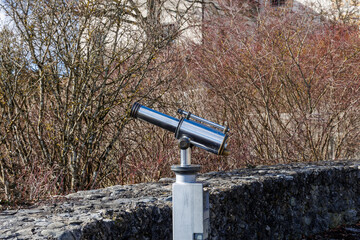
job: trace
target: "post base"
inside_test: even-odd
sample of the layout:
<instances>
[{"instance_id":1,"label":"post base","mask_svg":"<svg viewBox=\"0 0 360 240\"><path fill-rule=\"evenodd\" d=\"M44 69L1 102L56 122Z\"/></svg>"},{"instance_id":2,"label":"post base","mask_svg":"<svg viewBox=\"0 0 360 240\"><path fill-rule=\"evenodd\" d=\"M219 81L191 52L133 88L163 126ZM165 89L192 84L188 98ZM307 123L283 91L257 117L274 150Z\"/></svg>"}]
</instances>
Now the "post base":
<instances>
[{"instance_id":1,"label":"post base","mask_svg":"<svg viewBox=\"0 0 360 240\"><path fill-rule=\"evenodd\" d=\"M171 170L175 172L176 176L176 182L179 183L195 183L196 181L196 173L200 171L201 167L200 165L188 165L184 166L178 165L173 165L172 167L171 165Z\"/></svg>"}]
</instances>

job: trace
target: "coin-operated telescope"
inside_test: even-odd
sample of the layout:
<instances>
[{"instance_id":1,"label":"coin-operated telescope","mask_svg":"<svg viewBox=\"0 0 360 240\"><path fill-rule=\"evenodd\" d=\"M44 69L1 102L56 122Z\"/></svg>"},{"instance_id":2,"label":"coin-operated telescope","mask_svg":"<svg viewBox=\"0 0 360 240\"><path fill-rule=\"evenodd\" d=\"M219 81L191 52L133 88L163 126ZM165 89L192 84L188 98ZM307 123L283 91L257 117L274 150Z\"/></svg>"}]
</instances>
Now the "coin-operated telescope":
<instances>
[{"instance_id":1,"label":"coin-operated telescope","mask_svg":"<svg viewBox=\"0 0 360 240\"><path fill-rule=\"evenodd\" d=\"M153 124L174 133L176 139L187 138L191 146L192 145L206 150L219 155L228 155L229 151L226 149L228 136L227 134L229 130L228 127L220 125L180 109L177 112L182 115L181 119L175 118L154 110L141 105L139 103L135 103L132 108L130 115L135 118L138 118Z\"/></svg>"},{"instance_id":2,"label":"coin-operated telescope","mask_svg":"<svg viewBox=\"0 0 360 240\"><path fill-rule=\"evenodd\" d=\"M174 165L170 168L176 173L176 181L173 185L172 197L173 209L173 240L204 240L208 239L209 233L209 193L203 190L203 184L196 182L196 174L200 169L200 165L191 165L191 147L195 146L215 154L222 155L228 155L227 144L229 128L215 123L180 109L177 111L181 115L180 119L175 118L141 105L138 103L134 103L130 113L131 117L138 118L167 130L175 134L175 138L179 140L179 146L181 153L181 158L180 165Z\"/></svg>"}]
</instances>

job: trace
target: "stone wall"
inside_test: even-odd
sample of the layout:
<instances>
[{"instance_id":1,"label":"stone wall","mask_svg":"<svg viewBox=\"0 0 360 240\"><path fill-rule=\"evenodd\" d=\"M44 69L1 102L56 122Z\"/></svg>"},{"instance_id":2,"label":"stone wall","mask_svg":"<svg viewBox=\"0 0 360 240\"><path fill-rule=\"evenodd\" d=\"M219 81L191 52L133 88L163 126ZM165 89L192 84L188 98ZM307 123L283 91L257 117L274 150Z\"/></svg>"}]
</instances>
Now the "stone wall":
<instances>
[{"instance_id":1,"label":"stone wall","mask_svg":"<svg viewBox=\"0 0 360 240\"><path fill-rule=\"evenodd\" d=\"M210 193L210 205L211 239L299 239L345 223L354 223L360 221L360 161L342 161L305 164L301 163L288 165L265 166L228 172L216 172L199 175L198 180L203 182ZM61 201L55 203L36 206L30 209L12 210L0 212L0 239L171 239L171 185L174 179L162 179L161 182L121 186L115 186L103 189L78 192L67 196Z\"/></svg>"}]
</instances>

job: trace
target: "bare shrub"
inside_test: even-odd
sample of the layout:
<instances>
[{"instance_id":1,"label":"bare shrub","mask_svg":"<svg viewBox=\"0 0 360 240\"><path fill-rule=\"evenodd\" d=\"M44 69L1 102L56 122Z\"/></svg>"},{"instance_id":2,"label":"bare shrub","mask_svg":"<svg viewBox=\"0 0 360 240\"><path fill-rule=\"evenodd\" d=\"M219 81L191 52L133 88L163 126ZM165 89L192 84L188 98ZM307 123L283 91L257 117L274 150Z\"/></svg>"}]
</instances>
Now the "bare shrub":
<instances>
[{"instance_id":1,"label":"bare shrub","mask_svg":"<svg viewBox=\"0 0 360 240\"><path fill-rule=\"evenodd\" d=\"M3 29L0 34L0 198L9 202L32 201L55 194L65 194L72 191L102 187L111 185L151 181L171 175L170 166L179 163L179 151L173 135L153 126L129 118L130 107L135 100L173 116L178 107L223 125L228 122L231 130L230 143L232 154L228 157L219 157L194 149L192 162L204 165L202 171L224 170L252 165L317 160L351 158L359 155L360 40L358 28L334 23L320 22L318 16L293 14L284 9L259 13L255 2L220 1L214 8L222 9L207 19L197 28L202 30L201 40L181 48L174 39L184 30L181 25L190 26L184 14L192 4L174 9L180 25L162 24L160 20L166 1L146 1L140 6L134 1L114 1L108 6L102 1L92 1L90 5L82 1L43 1L3 0L1 5L12 20L15 29ZM141 14L145 7L150 16Z\"/></svg>"},{"instance_id":2,"label":"bare shrub","mask_svg":"<svg viewBox=\"0 0 360 240\"><path fill-rule=\"evenodd\" d=\"M228 118L232 132L231 142L235 153L230 157L249 165L255 165L261 163L281 163L293 161L314 161L330 159L354 158L358 153L360 121L359 117L360 71L360 54L359 50L360 42L358 28L344 25L315 21L316 17L291 13L286 10L278 10L265 12L257 18L256 22L242 21L230 15L217 18L208 25L203 46L195 46L193 53L194 58L191 72L193 81L199 83L197 88L205 88L213 94L212 99L208 96L202 99L204 104L215 109L206 111L219 121ZM217 37L219 33L223 34L221 38Z\"/></svg>"},{"instance_id":3,"label":"bare shrub","mask_svg":"<svg viewBox=\"0 0 360 240\"><path fill-rule=\"evenodd\" d=\"M118 182L123 183L143 181L162 175L154 170L143 170L147 164L125 156L133 151L146 151L141 143L137 148L125 141L131 137L129 125L129 108L135 100L141 100L151 105L166 91L176 76L175 72L182 66L177 61L178 48L170 47L175 36L184 29L181 24L185 24L184 16L172 31L164 35L160 16L165 5L163 1L147 1L140 5L134 1L116 1L112 2L94 1L45 1L5 0L0 4L12 22L13 29L6 29L1 32L0 67L0 164L1 168L0 181L0 198L9 201L30 200L45 197L55 193L64 194L75 190L107 186ZM188 5L172 13L173 18L182 16ZM156 154L147 156L155 158L159 166L166 156ZM151 176L140 176L146 171Z\"/></svg>"}]
</instances>

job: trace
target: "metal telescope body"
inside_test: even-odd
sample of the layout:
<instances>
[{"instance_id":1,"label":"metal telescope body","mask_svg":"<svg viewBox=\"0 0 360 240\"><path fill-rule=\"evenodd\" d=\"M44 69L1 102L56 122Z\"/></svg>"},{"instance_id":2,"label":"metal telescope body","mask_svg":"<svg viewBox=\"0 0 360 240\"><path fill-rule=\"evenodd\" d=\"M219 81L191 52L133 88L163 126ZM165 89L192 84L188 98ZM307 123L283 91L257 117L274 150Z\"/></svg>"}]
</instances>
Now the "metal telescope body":
<instances>
[{"instance_id":1,"label":"metal telescope body","mask_svg":"<svg viewBox=\"0 0 360 240\"><path fill-rule=\"evenodd\" d=\"M180 155L181 159L180 164L171 166L172 171L176 173L176 181L172 186L173 224L173 240L208 240L210 229L209 198L209 192L203 190L203 184L196 181L196 174L200 169L200 165L191 165L191 146L199 147L213 153L220 155L228 155L229 151L227 150L228 128L179 109L177 112L183 116L179 119L175 118L136 103L132 107L130 115L135 118L138 118L167 130L175 134L175 138L179 140Z\"/></svg>"},{"instance_id":2,"label":"metal telescope body","mask_svg":"<svg viewBox=\"0 0 360 240\"><path fill-rule=\"evenodd\" d=\"M132 117L141 119L174 133L176 140L186 136L189 140L191 145L198 147L215 154L222 155L228 155L227 144L226 142L228 138L227 133L229 129L225 126L220 125L179 109L178 113L182 115L181 119L175 118L141 105L139 103L135 103L132 108L130 114Z\"/></svg>"}]
</instances>

